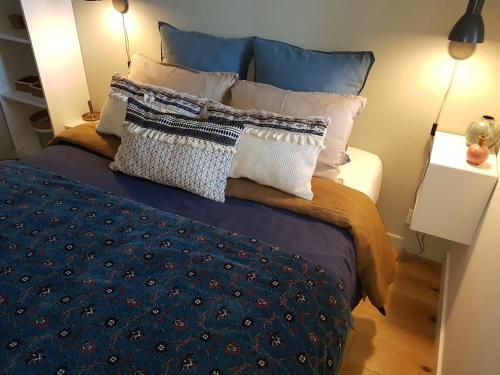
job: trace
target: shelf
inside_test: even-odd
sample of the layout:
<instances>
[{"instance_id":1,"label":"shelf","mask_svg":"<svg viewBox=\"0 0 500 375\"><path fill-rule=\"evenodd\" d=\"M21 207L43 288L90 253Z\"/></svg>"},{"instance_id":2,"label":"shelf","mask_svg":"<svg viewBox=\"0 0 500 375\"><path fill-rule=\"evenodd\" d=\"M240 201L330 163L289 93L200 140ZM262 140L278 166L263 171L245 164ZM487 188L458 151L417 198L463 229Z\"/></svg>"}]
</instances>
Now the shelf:
<instances>
[{"instance_id":1,"label":"shelf","mask_svg":"<svg viewBox=\"0 0 500 375\"><path fill-rule=\"evenodd\" d=\"M65 129L68 129L81 125L89 124L96 125L100 122L98 121L86 121L80 118L72 122L68 123L64 125Z\"/></svg>"},{"instance_id":2,"label":"shelf","mask_svg":"<svg viewBox=\"0 0 500 375\"><path fill-rule=\"evenodd\" d=\"M1 98L10 100L30 105L44 109L46 110L47 106L45 99L43 98L36 97L30 94L30 93L12 90L1 91L0 94Z\"/></svg>"},{"instance_id":3,"label":"shelf","mask_svg":"<svg viewBox=\"0 0 500 375\"><path fill-rule=\"evenodd\" d=\"M0 28L0 39L26 44L30 44L30 42L26 29L18 29L4 28Z\"/></svg>"}]
</instances>

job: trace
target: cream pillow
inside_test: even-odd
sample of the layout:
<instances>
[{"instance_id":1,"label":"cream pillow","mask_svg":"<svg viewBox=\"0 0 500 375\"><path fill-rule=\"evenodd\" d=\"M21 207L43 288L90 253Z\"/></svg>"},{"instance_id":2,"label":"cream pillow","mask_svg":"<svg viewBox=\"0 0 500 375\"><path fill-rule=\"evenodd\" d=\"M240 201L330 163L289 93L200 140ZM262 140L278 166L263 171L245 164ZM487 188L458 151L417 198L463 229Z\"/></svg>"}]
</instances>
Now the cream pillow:
<instances>
[{"instance_id":1,"label":"cream pillow","mask_svg":"<svg viewBox=\"0 0 500 375\"><path fill-rule=\"evenodd\" d=\"M323 139L331 119L324 117L295 118L263 111L242 111L210 101L207 106L207 110L209 121L238 122L244 124L244 130L236 146L236 154L232 162L230 177L235 178L247 178L263 185L267 185L307 200L312 200L311 180L318 156L323 147Z\"/></svg>"},{"instance_id":2,"label":"cream pillow","mask_svg":"<svg viewBox=\"0 0 500 375\"><path fill-rule=\"evenodd\" d=\"M325 116L331 118L331 124L328 128L324 141L325 149L319 154L315 175L324 177L332 169L343 163L348 141L351 134L354 119L360 114L366 104L366 98L353 95L341 95L326 93L298 92L285 90L264 84L246 81L238 81L232 88L229 102L230 106L245 110L250 109L256 109L268 111L288 116L305 118L312 116Z\"/></svg>"},{"instance_id":3,"label":"cream pillow","mask_svg":"<svg viewBox=\"0 0 500 375\"><path fill-rule=\"evenodd\" d=\"M121 137L127 109L127 99L131 97L138 99L145 99L148 101L155 101L162 105L165 111L178 114L192 118L198 118L205 107L207 99L184 93L180 93L167 88L140 83L124 77L117 73L112 76L111 85L107 100L102 109L99 123L96 129L99 133L112 134Z\"/></svg>"},{"instance_id":4,"label":"cream pillow","mask_svg":"<svg viewBox=\"0 0 500 375\"><path fill-rule=\"evenodd\" d=\"M238 79L238 74L226 72L202 72L185 68L179 66L163 64L150 59L140 54L136 53L132 59L128 78L143 83L166 87L176 91L182 92L210 99L221 103L228 92Z\"/></svg>"}]
</instances>

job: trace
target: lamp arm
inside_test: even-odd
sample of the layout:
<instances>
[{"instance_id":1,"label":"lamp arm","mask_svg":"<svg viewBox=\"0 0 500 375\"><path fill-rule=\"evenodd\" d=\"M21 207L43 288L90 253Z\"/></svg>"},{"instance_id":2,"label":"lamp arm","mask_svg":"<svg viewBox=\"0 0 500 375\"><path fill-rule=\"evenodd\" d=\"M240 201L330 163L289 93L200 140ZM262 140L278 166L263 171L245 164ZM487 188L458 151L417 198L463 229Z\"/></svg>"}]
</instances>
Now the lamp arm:
<instances>
[{"instance_id":1,"label":"lamp arm","mask_svg":"<svg viewBox=\"0 0 500 375\"><path fill-rule=\"evenodd\" d=\"M430 135L434 137L436 131L439 123L442 112L446 103L456 75L456 71L458 66L458 60L455 60L449 83L446 91L443 98L438 112L435 120L432 127Z\"/></svg>"},{"instance_id":2,"label":"lamp arm","mask_svg":"<svg viewBox=\"0 0 500 375\"><path fill-rule=\"evenodd\" d=\"M130 47L129 38L125 20L125 13L121 13L122 18L122 22L124 37L124 41L127 58L127 65L129 69L131 64Z\"/></svg>"}]
</instances>

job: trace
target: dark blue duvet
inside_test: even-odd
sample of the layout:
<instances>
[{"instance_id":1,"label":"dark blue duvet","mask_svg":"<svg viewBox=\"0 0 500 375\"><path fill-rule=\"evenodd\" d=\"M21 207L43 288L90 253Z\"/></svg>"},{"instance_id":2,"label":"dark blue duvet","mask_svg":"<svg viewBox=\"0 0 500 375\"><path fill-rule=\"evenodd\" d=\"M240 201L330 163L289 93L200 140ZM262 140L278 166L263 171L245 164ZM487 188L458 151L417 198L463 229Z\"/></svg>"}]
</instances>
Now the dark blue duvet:
<instances>
[{"instance_id":1,"label":"dark blue duvet","mask_svg":"<svg viewBox=\"0 0 500 375\"><path fill-rule=\"evenodd\" d=\"M231 198L223 205L179 191L108 171L105 159L70 146L53 146L29 161L58 173L72 176L118 194L112 194L17 163L3 164L0 179L0 361L6 373L110 373L131 374L192 373L196 374L259 373L337 373L350 321L349 307L356 299L356 275L344 272L351 266L352 244L348 234L332 226L280 210ZM124 199L122 195L224 228L229 232ZM311 232L319 235L304 246L304 240ZM324 240L331 241L328 248L322 245Z\"/></svg>"}]
</instances>

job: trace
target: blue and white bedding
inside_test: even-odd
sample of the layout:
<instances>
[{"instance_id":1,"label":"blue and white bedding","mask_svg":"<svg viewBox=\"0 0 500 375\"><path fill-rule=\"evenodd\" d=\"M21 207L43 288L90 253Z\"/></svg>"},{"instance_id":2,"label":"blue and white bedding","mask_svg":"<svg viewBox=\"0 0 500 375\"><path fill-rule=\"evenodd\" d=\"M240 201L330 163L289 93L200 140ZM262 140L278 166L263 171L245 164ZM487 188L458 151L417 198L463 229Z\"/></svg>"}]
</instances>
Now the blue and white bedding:
<instances>
[{"instance_id":1,"label":"blue and white bedding","mask_svg":"<svg viewBox=\"0 0 500 375\"><path fill-rule=\"evenodd\" d=\"M267 373L310 374L337 373L350 323L350 306L356 304L359 294L352 243L348 234L333 226L276 209L235 199L220 204L174 189L110 172L101 158L70 146L53 146L29 161L54 172L73 176L116 194L19 162L1 163L0 171L0 362L6 374L87 374L110 373L133 374L192 373L196 374ZM275 236L278 241L268 241L280 223L285 235L290 228L296 232L296 242ZM317 242L304 246L307 230L324 232ZM147 206L124 197L131 196L151 205ZM171 205L167 212L151 206ZM219 229L195 220L200 220L228 229ZM322 241L331 240L327 251ZM262 221L268 215L269 225Z\"/></svg>"}]
</instances>

